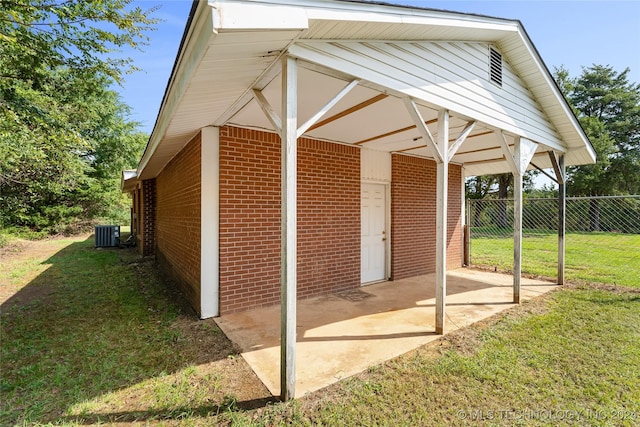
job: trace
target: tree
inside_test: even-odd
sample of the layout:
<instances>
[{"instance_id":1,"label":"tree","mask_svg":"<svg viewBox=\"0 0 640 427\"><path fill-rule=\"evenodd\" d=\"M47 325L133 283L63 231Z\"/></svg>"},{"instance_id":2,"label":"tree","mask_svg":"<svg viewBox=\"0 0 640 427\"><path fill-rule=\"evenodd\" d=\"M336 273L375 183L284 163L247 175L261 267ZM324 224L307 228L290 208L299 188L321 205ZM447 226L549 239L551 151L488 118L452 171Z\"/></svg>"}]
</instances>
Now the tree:
<instances>
[{"instance_id":1,"label":"tree","mask_svg":"<svg viewBox=\"0 0 640 427\"><path fill-rule=\"evenodd\" d=\"M148 41L147 33L157 21L149 16L158 8L144 10L139 7L130 8L131 0L3 0L0 4L0 55L3 59L0 74L4 79L31 81L37 88L41 80L47 78L48 71L61 67L71 70L76 75L92 76L101 75L108 76L116 82L121 82L124 73L135 70L131 59L112 55L125 46L138 49Z\"/></svg>"},{"instance_id":2,"label":"tree","mask_svg":"<svg viewBox=\"0 0 640 427\"><path fill-rule=\"evenodd\" d=\"M108 214L109 207L121 199L117 185L120 168L135 166L135 161L147 137L137 131L137 124L128 118L129 111L110 87L123 79L124 74L135 69L128 58L112 57L113 53L126 46L139 48L146 43L145 33L156 21L148 16L154 11L128 7L132 0L115 0L65 1L43 0L19 1L3 0L0 4L0 227L23 226L38 230L57 231L67 223Z\"/></svg>"},{"instance_id":3,"label":"tree","mask_svg":"<svg viewBox=\"0 0 640 427\"><path fill-rule=\"evenodd\" d=\"M116 93L109 89L107 80L89 90L85 87L87 81L70 80L65 70L59 70L50 76L51 95L46 95L25 85L14 83L0 107L0 217L0 226L19 226L40 230L57 231L76 220L108 215L110 207L119 204L119 172L124 168L133 167L146 141L146 136L136 130L137 124L127 119L128 107L120 102Z\"/></svg>"},{"instance_id":4,"label":"tree","mask_svg":"<svg viewBox=\"0 0 640 427\"><path fill-rule=\"evenodd\" d=\"M640 84L633 84L628 81L629 68L619 73L609 66L594 65L582 70L582 74L577 78L571 78L566 70L562 68L556 70L555 75L567 99L574 109L585 132L591 141L597 156L597 163L593 165L586 165L568 168L568 194L578 196L589 196L640 193Z\"/></svg>"},{"instance_id":5,"label":"tree","mask_svg":"<svg viewBox=\"0 0 640 427\"><path fill-rule=\"evenodd\" d=\"M592 196L640 193L640 84L633 84L628 81L629 68L619 73L609 66L594 65L582 70L582 74L577 78L570 78L568 72L563 68L556 70L556 78L567 99L574 109L586 134L592 142L597 158L597 164L572 167L568 168L568 194L576 196ZM589 207L590 231L599 231L599 206L598 199L591 199Z\"/></svg>"}]
</instances>

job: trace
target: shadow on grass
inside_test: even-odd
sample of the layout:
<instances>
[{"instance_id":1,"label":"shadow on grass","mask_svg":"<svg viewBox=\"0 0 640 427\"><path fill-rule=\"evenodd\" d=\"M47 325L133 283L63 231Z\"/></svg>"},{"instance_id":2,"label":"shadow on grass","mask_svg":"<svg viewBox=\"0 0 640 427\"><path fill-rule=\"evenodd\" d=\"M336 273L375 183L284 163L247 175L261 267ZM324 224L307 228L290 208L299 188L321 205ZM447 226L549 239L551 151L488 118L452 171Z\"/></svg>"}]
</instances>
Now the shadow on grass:
<instances>
[{"instance_id":1,"label":"shadow on grass","mask_svg":"<svg viewBox=\"0 0 640 427\"><path fill-rule=\"evenodd\" d=\"M69 415L69 408L152 379L178 373L185 368L233 358L239 352L211 320L200 322L181 296L156 271L151 260L141 259L133 249L95 249L92 236L83 241L70 244L42 262L49 267L0 306L2 339L0 425L37 422L53 422ZM209 384L208 401L224 400L218 385ZM117 417L163 417L162 412L113 414ZM204 408L195 408L196 412L216 412L217 405ZM127 408L126 402L117 402L117 396L113 408ZM165 411L165 415L175 414L181 407L177 401L175 410ZM263 399L256 399L256 404L271 397L266 392ZM206 377L203 383L219 381ZM71 417L77 422L85 417ZM165 394L172 392L169 386Z\"/></svg>"},{"instance_id":2,"label":"shadow on grass","mask_svg":"<svg viewBox=\"0 0 640 427\"><path fill-rule=\"evenodd\" d=\"M280 400L274 397L264 397L266 398L254 399L237 402L233 400L226 401L219 405L207 405L196 407L179 407L167 410L133 411L102 413L84 414L80 417L64 417L59 420L60 422L84 425L90 425L99 424L107 422L112 423L125 423L170 420L177 420L187 418L206 418L229 412L247 411L256 409L280 402Z\"/></svg>"}]
</instances>

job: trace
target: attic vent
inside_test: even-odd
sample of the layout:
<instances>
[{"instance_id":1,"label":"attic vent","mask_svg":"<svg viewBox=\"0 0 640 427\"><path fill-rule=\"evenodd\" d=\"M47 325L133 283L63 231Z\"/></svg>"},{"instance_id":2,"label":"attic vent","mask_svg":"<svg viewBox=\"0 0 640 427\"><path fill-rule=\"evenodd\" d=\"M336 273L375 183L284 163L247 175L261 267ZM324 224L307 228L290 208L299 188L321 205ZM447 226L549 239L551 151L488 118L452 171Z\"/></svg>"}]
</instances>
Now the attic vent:
<instances>
[{"instance_id":1,"label":"attic vent","mask_svg":"<svg viewBox=\"0 0 640 427\"><path fill-rule=\"evenodd\" d=\"M497 85L502 86L502 55L494 48L490 47L490 80Z\"/></svg>"}]
</instances>

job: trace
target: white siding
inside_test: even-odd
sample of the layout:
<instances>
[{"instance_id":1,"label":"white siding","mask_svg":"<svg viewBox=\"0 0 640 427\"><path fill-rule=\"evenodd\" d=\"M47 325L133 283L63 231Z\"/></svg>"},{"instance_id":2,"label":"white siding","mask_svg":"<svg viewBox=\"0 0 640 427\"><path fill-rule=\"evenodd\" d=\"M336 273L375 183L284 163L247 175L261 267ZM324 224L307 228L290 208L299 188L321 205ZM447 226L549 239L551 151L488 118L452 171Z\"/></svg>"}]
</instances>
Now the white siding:
<instances>
[{"instance_id":1,"label":"white siding","mask_svg":"<svg viewBox=\"0 0 640 427\"><path fill-rule=\"evenodd\" d=\"M473 42L367 42L351 41L315 42L301 41L290 48L294 55L367 80L375 84L412 97L429 105L448 109L460 115L475 119L495 127L563 151L564 147L557 133L533 97L508 63L508 58L504 57L503 84L501 88L489 81L489 44Z\"/></svg>"},{"instance_id":2,"label":"white siding","mask_svg":"<svg viewBox=\"0 0 640 427\"><path fill-rule=\"evenodd\" d=\"M372 181L391 182L391 154L387 152L364 149L361 150L361 179L364 181Z\"/></svg>"}]
</instances>

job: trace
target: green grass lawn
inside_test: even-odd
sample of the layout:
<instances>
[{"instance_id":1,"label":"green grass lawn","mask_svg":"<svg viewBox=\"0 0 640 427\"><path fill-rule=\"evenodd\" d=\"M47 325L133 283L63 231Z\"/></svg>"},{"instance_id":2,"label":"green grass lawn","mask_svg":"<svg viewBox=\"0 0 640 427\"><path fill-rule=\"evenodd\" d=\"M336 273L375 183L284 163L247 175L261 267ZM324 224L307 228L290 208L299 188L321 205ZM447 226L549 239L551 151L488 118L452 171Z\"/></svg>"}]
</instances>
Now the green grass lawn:
<instances>
[{"instance_id":1,"label":"green grass lawn","mask_svg":"<svg viewBox=\"0 0 640 427\"><path fill-rule=\"evenodd\" d=\"M597 283L614 284L623 286L640 287L640 235L613 233L570 233L566 235L565 270L566 279L570 281L580 281ZM557 277L557 234L527 234L523 239L523 254L522 269L523 273L548 277ZM511 271L513 264L513 241L511 236L503 238L485 237L475 237L472 230L471 253L471 261L474 266L496 267L503 271Z\"/></svg>"},{"instance_id":2,"label":"green grass lawn","mask_svg":"<svg viewBox=\"0 0 640 427\"><path fill-rule=\"evenodd\" d=\"M0 425L74 425L128 423L195 426L226 425L320 425L461 426L516 425L631 426L640 425L640 289L586 284L572 285L517 306L489 320L446 336L438 341L288 404L273 402L256 384L241 357L212 321L200 321L182 304L180 296L169 290L148 261L142 261L129 251L94 249L91 238L43 241L25 251L33 251L32 256L6 256L0 264L0 282L6 301L1 304ZM604 277L594 261L591 274Z\"/></svg>"}]
</instances>

